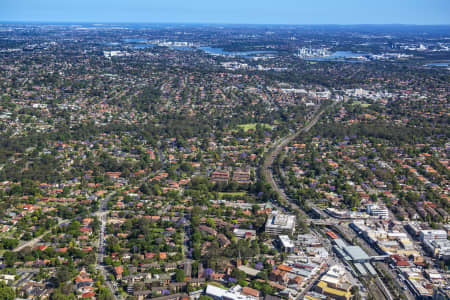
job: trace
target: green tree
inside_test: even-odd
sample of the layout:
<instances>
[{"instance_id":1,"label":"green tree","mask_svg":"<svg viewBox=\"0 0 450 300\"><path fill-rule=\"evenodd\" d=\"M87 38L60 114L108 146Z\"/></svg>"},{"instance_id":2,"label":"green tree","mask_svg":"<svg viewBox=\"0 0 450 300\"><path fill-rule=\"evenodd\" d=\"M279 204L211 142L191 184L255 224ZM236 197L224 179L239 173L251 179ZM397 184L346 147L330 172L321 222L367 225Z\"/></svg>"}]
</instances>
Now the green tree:
<instances>
[{"instance_id":1,"label":"green tree","mask_svg":"<svg viewBox=\"0 0 450 300\"><path fill-rule=\"evenodd\" d=\"M13 288L9 286L5 283L1 281L0 282L0 300L13 300L15 297L15 292Z\"/></svg>"},{"instance_id":2,"label":"green tree","mask_svg":"<svg viewBox=\"0 0 450 300\"><path fill-rule=\"evenodd\" d=\"M55 279L58 284L64 283L70 280L72 276L72 275L68 267L66 266L61 266L57 271L55 275Z\"/></svg>"},{"instance_id":3,"label":"green tree","mask_svg":"<svg viewBox=\"0 0 450 300\"><path fill-rule=\"evenodd\" d=\"M98 291L98 300L113 300L114 298L114 297L110 291L110 290L104 287L100 287Z\"/></svg>"},{"instance_id":4,"label":"green tree","mask_svg":"<svg viewBox=\"0 0 450 300\"><path fill-rule=\"evenodd\" d=\"M184 270L181 269L177 269L176 271L176 275L175 275L177 283L178 282L184 282L185 278L185 274Z\"/></svg>"},{"instance_id":5,"label":"green tree","mask_svg":"<svg viewBox=\"0 0 450 300\"><path fill-rule=\"evenodd\" d=\"M17 254L14 252L10 251L6 251L3 256L3 259L6 264L8 267L12 267L15 263L17 259Z\"/></svg>"}]
</instances>

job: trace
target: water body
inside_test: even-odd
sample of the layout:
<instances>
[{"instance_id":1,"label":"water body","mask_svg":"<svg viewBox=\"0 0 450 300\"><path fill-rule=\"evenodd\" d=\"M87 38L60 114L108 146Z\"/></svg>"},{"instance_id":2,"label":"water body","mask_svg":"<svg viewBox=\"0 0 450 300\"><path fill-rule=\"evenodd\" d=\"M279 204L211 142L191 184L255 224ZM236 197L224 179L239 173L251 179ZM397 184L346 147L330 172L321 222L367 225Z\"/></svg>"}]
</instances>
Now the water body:
<instances>
[{"instance_id":1,"label":"water body","mask_svg":"<svg viewBox=\"0 0 450 300\"><path fill-rule=\"evenodd\" d=\"M427 64L424 66L431 67L450 67L450 61L446 62L444 62L434 63Z\"/></svg>"},{"instance_id":2,"label":"water body","mask_svg":"<svg viewBox=\"0 0 450 300\"><path fill-rule=\"evenodd\" d=\"M103 44L106 44L104 45L111 46L120 46L121 44L117 42L107 42Z\"/></svg>"},{"instance_id":3,"label":"water body","mask_svg":"<svg viewBox=\"0 0 450 300\"><path fill-rule=\"evenodd\" d=\"M250 57L261 54L276 54L277 51L262 50L258 51L226 51L221 48L207 47L208 46L201 47L195 48L197 47L177 46L169 46L170 49L185 51L191 51L200 50L213 55L237 56L244 57ZM148 44L143 40L135 41L138 39L128 39L124 41L132 44L131 46L135 49L142 49L159 46L154 44ZM130 40L134 40L131 43Z\"/></svg>"},{"instance_id":4,"label":"water body","mask_svg":"<svg viewBox=\"0 0 450 300\"><path fill-rule=\"evenodd\" d=\"M265 50L253 51L226 51L221 48L205 47L200 47L199 49L204 51L207 53L214 55L218 55L237 56L241 56L245 57L254 56L260 54L275 54L278 52L276 51Z\"/></svg>"},{"instance_id":5,"label":"water body","mask_svg":"<svg viewBox=\"0 0 450 300\"><path fill-rule=\"evenodd\" d=\"M184 51L193 51L200 50L212 55L218 55L249 58L259 55L270 54L277 54L278 52L274 50L241 51L227 51L222 48L218 48L206 46L197 47L177 46L169 46L170 49ZM363 62L364 60L355 59L358 57L366 57L370 55L367 53L357 53L350 51L337 51L330 55L323 57L315 57L307 58L304 60L313 61L326 61L349 62ZM148 40L142 39L124 39L122 43L136 49L144 49L159 46L156 44L148 43ZM450 62L445 63L430 64L426 66L433 66L448 67ZM110 45L121 45L121 43L107 43Z\"/></svg>"},{"instance_id":6,"label":"water body","mask_svg":"<svg viewBox=\"0 0 450 300\"><path fill-rule=\"evenodd\" d=\"M370 55L367 53L357 53L350 51L337 51L332 54L328 56L320 57L314 57L305 59L305 60L314 61L335 61L356 62L360 62L362 61L355 58L360 57L366 57Z\"/></svg>"},{"instance_id":7,"label":"water body","mask_svg":"<svg viewBox=\"0 0 450 300\"><path fill-rule=\"evenodd\" d=\"M275 54L279 52L272 50L245 51L227 51L222 48L218 48L206 46L198 47L176 46L167 46L170 48L175 50L190 51L200 50L213 55L235 56L246 57L251 57L256 55L269 54ZM150 43L147 39L133 38L126 38L128 39L123 39L119 42L109 42L104 44L111 46L121 46L123 45L131 47L135 49L142 49L155 47L159 45Z\"/></svg>"},{"instance_id":8,"label":"water body","mask_svg":"<svg viewBox=\"0 0 450 300\"><path fill-rule=\"evenodd\" d=\"M133 47L131 48L138 49L142 49L154 47L157 45L154 44L135 44L131 46Z\"/></svg>"},{"instance_id":9,"label":"water body","mask_svg":"<svg viewBox=\"0 0 450 300\"><path fill-rule=\"evenodd\" d=\"M123 39L123 42L126 43L145 43L149 42L145 39L133 38L129 38L127 39Z\"/></svg>"}]
</instances>

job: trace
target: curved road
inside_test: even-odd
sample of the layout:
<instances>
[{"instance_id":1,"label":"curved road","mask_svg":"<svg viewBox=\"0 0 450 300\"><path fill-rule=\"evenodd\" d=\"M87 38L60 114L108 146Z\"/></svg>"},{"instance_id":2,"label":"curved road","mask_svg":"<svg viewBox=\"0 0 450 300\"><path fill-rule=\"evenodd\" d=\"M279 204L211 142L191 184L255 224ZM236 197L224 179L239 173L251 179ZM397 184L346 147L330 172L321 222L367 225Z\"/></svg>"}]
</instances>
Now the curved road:
<instances>
[{"instance_id":1,"label":"curved road","mask_svg":"<svg viewBox=\"0 0 450 300\"><path fill-rule=\"evenodd\" d=\"M264 174L268 182L274 191L278 193L280 197L282 202L289 206L291 210L304 215L304 213L296 203L290 201L282 188L280 188L274 179L273 174L271 168L274 160L285 146L289 144L293 140L303 133L307 133L317 122L322 114L323 114L324 110L319 110L319 106L314 113L313 117L309 120L308 124L300 129L296 132L285 137L273 143L273 146L266 157L263 167L264 167Z\"/></svg>"},{"instance_id":2,"label":"curved road","mask_svg":"<svg viewBox=\"0 0 450 300\"><path fill-rule=\"evenodd\" d=\"M36 237L31 240L24 243L12 250L14 252L18 252L22 250L27 247L33 248L37 243L39 243L44 236L50 232L51 232L51 230L57 226L58 226L65 222L69 222L69 220L62 219L64 220L59 220L57 224L52 227L53 228L46 231L42 234L40 236Z\"/></svg>"}]
</instances>

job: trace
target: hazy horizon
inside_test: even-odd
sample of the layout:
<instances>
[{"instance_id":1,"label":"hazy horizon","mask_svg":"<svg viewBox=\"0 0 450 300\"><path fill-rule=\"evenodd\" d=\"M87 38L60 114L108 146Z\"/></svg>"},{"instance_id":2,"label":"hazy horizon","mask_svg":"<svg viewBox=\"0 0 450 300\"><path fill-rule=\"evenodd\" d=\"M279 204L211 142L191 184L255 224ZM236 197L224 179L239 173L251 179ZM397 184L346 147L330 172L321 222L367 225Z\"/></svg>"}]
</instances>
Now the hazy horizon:
<instances>
[{"instance_id":1,"label":"hazy horizon","mask_svg":"<svg viewBox=\"0 0 450 300\"><path fill-rule=\"evenodd\" d=\"M318 24L306 23L288 24L278 23L233 23L219 22L215 23L211 22L171 22L170 21L164 22L155 22L135 21L137 22L127 21L120 22L106 21L44 21L46 20L38 21L16 20L0 20L0 24L26 24L57 25L61 24L62 25L199 25L230 26L234 25L251 26L309 26L313 27L326 26L339 26L346 27L371 26L375 27L392 26L429 27L450 27L450 23L432 24L417 24L395 23L357 23L353 24L335 23L316 23Z\"/></svg>"},{"instance_id":2,"label":"hazy horizon","mask_svg":"<svg viewBox=\"0 0 450 300\"><path fill-rule=\"evenodd\" d=\"M214 2L203 0L186 1L172 0L153 2L141 0L120 1L116 0L82 0L67 3L55 0L42 0L38 2L30 0L5 0L0 6L0 22L41 23L164 23L191 24L228 24L237 25L241 24L264 25L436 25L448 25L450 21L450 1L444 0L427 1L423 0L398 0L393 2L388 0L370 1L360 1L344 0L340 1L326 0L312 2L307 1L282 0L275 3L269 0L251 1L243 1L231 0L224 2Z\"/></svg>"}]
</instances>

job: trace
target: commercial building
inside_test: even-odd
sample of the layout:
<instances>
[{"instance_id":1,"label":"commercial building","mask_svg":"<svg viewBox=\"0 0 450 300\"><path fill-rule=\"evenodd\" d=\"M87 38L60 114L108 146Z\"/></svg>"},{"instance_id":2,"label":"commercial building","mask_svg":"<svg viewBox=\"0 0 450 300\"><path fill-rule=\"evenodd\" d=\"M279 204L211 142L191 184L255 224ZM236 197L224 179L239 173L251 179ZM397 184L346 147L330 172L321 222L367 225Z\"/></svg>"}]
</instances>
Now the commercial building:
<instances>
[{"instance_id":1,"label":"commercial building","mask_svg":"<svg viewBox=\"0 0 450 300\"><path fill-rule=\"evenodd\" d=\"M273 212L268 218L265 227L265 231L270 235L277 235L286 234L284 235L294 234L295 230L296 221L294 215L290 215L282 214L277 212Z\"/></svg>"},{"instance_id":2,"label":"commercial building","mask_svg":"<svg viewBox=\"0 0 450 300\"><path fill-rule=\"evenodd\" d=\"M295 245L294 245L293 241L288 237L290 236L284 235L280 235L279 238L282 250L283 250L287 253L292 253L294 250Z\"/></svg>"},{"instance_id":3,"label":"commercial building","mask_svg":"<svg viewBox=\"0 0 450 300\"><path fill-rule=\"evenodd\" d=\"M321 279L314 290L324 295L332 297L334 299L346 300L351 299L352 295L350 291L352 287L352 285L348 279L347 274L343 266L337 265L333 265L329 270Z\"/></svg>"},{"instance_id":4,"label":"commercial building","mask_svg":"<svg viewBox=\"0 0 450 300\"><path fill-rule=\"evenodd\" d=\"M380 218L385 219L387 219L389 216L389 212L387 208L383 206L381 206L377 204L371 204L367 206L366 210L369 215Z\"/></svg>"},{"instance_id":5,"label":"commercial building","mask_svg":"<svg viewBox=\"0 0 450 300\"><path fill-rule=\"evenodd\" d=\"M322 245L318 238L315 235L311 234L301 234L297 236L297 238L295 242L297 246L304 247L321 247Z\"/></svg>"},{"instance_id":6,"label":"commercial building","mask_svg":"<svg viewBox=\"0 0 450 300\"><path fill-rule=\"evenodd\" d=\"M432 256L437 258L446 260L450 258L450 241L445 239L439 239L437 240L426 240L424 241L424 245L426 249Z\"/></svg>"},{"instance_id":7,"label":"commercial building","mask_svg":"<svg viewBox=\"0 0 450 300\"><path fill-rule=\"evenodd\" d=\"M444 230L421 230L419 236L420 240L423 242L429 240L446 240L447 238L447 232Z\"/></svg>"}]
</instances>

